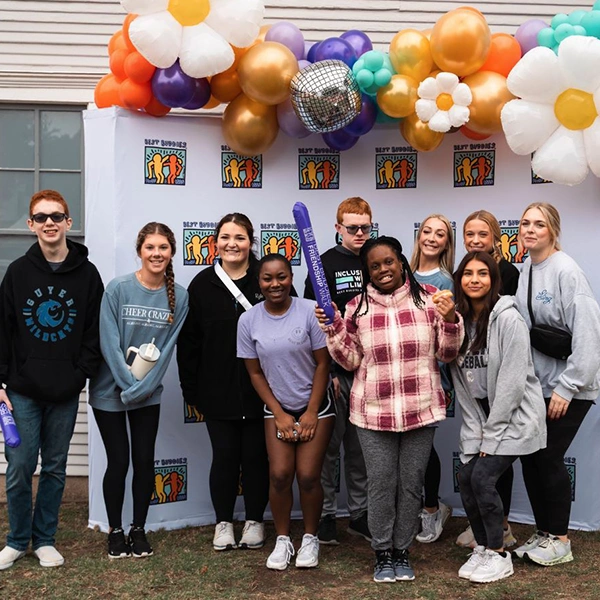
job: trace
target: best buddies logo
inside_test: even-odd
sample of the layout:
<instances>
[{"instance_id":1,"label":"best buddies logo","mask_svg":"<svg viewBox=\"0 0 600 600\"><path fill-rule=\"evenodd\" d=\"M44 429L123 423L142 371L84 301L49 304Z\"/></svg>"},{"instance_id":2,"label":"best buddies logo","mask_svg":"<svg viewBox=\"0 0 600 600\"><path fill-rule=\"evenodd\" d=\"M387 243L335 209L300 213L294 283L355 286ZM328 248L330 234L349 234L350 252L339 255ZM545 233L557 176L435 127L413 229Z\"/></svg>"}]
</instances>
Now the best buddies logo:
<instances>
[{"instance_id":1,"label":"best buddies logo","mask_svg":"<svg viewBox=\"0 0 600 600\"><path fill-rule=\"evenodd\" d=\"M217 222L203 222L183 221L183 264L186 266L206 266L214 264L216 256L216 241L214 235Z\"/></svg>"},{"instance_id":2,"label":"best buddies logo","mask_svg":"<svg viewBox=\"0 0 600 600\"><path fill-rule=\"evenodd\" d=\"M454 145L454 187L473 187L494 185L495 169L495 142L478 143Z\"/></svg>"},{"instance_id":3,"label":"best buddies logo","mask_svg":"<svg viewBox=\"0 0 600 600\"><path fill-rule=\"evenodd\" d=\"M151 499L150 505L159 505L185 501L187 500L187 485L188 481L187 462L187 458L182 458L155 460L154 476L154 488Z\"/></svg>"},{"instance_id":4,"label":"best buddies logo","mask_svg":"<svg viewBox=\"0 0 600 600\"><path fill-rule=\"evenodd\" d=\"M339 151L335 151L328 148L300 148L298 151L299 190L316 190L339 189L340 158Z\"/></svg>"},{"instance_id":5,"label":"best buddies logo","mask_svg":"<svg viewBox=\"0 0 600 600\"><path fill-rule=\"evenodd\" d=\"M376 162L376 189L405 189L417 187L417 152L410 146L405 147L381 147L376 148L375 162Z\"/></svg>"},{"instance_id":6,"label":"best buddies logo","mask_svg":"<svg viewBox=\"0 0 600 600\"><path fill-rule=\"evenodd\" d=\"M186 161L187 157L186 142L154 139L145 139L145 179L144 183L150 185L185 185L186 179Z\"/></svg>"},{"instance_id":7,"label":"best buddies logo","mask_svg":"<svg viewBox=\"0 0 600 600\"><path fill-rule=\"evenodd\" d=\"M261 223L260 241L261 257L270 254L280 254L286 257L290 262L292 266L297 266L301 264L301 252L300 237L295 224L285 223Z\"/></svg>"},{"instance_id":8,"label":"best buddies logo","mask_svg":"<svg viewBox=\"0 0 600 600\"><path fill-rule=\"evenodd\" d=\"M257 189L262 188L263 165L262 160L262 155L250 157L242 156L233 152L228 146L224 145L221 148L221 176L223 188L250 189Z\"/></svg>"},{"instance_id":9,"label":"best buddies logo","mask_svg":"<svg viewBox=\"0 0 600 600\"><path fill-rule=\"evenodd\" d=\"M499 220L501 232L501 252L503 257L509 262L515 264L522 264L528 255L525 249L518 244L518 239L519 219L512 219L510 220Z\"/></svg>"}]
</instances>

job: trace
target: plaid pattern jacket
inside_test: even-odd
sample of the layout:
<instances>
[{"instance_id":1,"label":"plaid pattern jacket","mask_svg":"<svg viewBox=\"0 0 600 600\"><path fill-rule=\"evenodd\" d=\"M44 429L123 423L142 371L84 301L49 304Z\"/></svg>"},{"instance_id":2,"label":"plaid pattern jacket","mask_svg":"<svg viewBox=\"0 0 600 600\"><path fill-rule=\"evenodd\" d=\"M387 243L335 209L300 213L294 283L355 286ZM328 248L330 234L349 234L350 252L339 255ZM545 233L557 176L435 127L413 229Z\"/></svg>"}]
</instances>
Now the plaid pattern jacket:
<instances>
[{"instance_id":1,"label":"plaid pattern jacket","mask_svg":"<svg viewBox=\"0 0 600 600\"><path fill-rule=\"evenodd\" d=\"M367 288L368 312L357 319L357 326L351 321L360 299L359 295L348 303L344 320L338 312L327 333L327 345L333 359L346 369L355 372L350 398L350 421L358 427L373 430L402 432L418 428L443 420L446 412L445 397L440 380L438 361L449 362L457 357L464 335L463 321L459 314L457 324L446 323L436 310L431 298L437 288L427 285L423 286L427 291L424 310L417 308L412 300L408 282L391 294L381 294L370 283Z\"/></svg>"}]
</instances>

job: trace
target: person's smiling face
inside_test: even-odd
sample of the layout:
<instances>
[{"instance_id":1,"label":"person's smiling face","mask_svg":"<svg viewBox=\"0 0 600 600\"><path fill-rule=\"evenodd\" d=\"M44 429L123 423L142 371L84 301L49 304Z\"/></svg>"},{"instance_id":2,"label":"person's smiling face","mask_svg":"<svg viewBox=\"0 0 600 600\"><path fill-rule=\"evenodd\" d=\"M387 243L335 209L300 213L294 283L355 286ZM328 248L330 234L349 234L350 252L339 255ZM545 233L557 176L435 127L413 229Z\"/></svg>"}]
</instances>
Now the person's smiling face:
<instances>
[{"instance_id":1,"label":"person's smiling face","mask_svg":"<svg viewBox=\"0 0 600 600\"><path fill-rule=\"evenodd\" d=\"M403 269L402 264L392 247L382 244L373 247L367 254L367 265L371 282L374 286L384 293L391 293L403 285Z\"/></svg>"}]
</instances>

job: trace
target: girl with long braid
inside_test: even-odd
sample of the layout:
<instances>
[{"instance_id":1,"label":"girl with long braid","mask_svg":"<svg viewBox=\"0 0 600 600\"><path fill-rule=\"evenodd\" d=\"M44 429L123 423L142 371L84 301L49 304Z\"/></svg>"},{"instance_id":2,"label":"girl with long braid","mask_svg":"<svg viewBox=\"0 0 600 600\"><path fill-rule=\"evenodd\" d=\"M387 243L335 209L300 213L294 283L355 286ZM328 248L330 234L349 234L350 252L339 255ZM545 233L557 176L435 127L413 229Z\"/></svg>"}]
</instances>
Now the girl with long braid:
<instances>
[{"instance_id":1,"label":"girl with long braid","mask_svg":"<svg viewBox=\"0 0 600 600\"><path fill-rule=\"evenodd\" d=\"M142 267L136 272L115 278L107 285L102 301L100 315L100 343L104 361L90 386L90 402L107 453L107 467L103 481L103 490L109 525L108 558L143 557L153 555L153 550L147 540L144 527L154 486L154 450L159 421L162 381L174 350L177 337L188 311L188 295L186 289L175 283L172 262L176 247L174 233L162 223L151 222L143 227L137 236L136 249ZM133 464L133 522L127 539L122 526L122 512L130 450ZM131 368L133 358L153 360L155 365L144 375ZM127 427L128 420L131 437L131 451ZM138 353L127 351L132 347L136 348Z\"/></svg>"},{"instance_id":2,"label":"girl with long braid","mask_svg":"<svg viewBox=\"0 0 600 600\"><path fill-rule=\"evenodd\" d=\"M400 241L390 236L366 241L360 252L363 274L363 292L348 302L344 319L337 310L333 323L327 327L324 312L317 308L315 313L327 335L327 345L333 359L344 368L355 372L350 398L350 420L357 428L367 470L368 482L369 527L376 556L374 580L381 583L415 579L408 557L408 548L418 531L421 508L421 493L435 429L427 426L445 419L445 396L441 385L438 361L449 362L456 358L464 335L462 319L456 312L451 294L417 282L403 253Z\"/></svg>"}]
</instances>

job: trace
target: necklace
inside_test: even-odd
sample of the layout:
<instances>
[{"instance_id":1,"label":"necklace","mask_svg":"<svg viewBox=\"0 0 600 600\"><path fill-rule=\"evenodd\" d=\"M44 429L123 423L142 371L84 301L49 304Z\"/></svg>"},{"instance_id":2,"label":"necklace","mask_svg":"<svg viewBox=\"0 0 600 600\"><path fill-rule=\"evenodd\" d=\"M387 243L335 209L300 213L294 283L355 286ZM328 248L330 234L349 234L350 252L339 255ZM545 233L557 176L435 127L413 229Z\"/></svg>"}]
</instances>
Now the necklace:
<instances>
[{"instance_id":1,"label":"necklace","mask_svg":"<svg viewBox=\"0 0 600 600\"><path fill-rule=\"evenodd\" d=\"M160 289L164 286L164 282L162 282L158 285L151 285L145 282L144 281L142 277L142 272L143 271L140 270L136 271L136 276L139 281L143 287L144 287L151 290L156 290Z\"/></svg>"}]
</instances>

